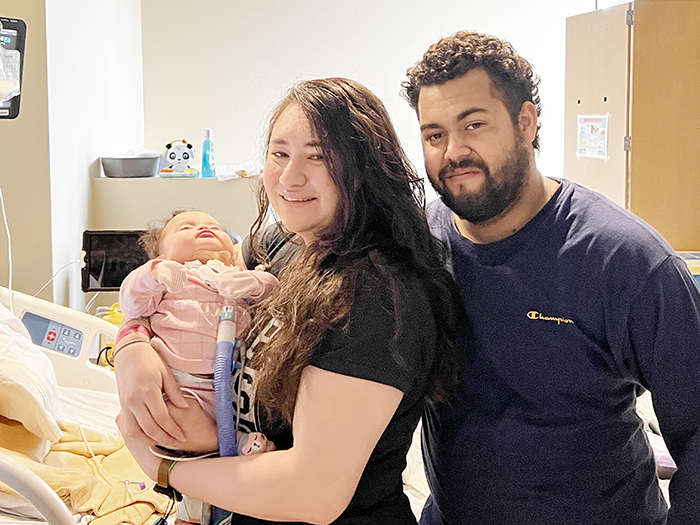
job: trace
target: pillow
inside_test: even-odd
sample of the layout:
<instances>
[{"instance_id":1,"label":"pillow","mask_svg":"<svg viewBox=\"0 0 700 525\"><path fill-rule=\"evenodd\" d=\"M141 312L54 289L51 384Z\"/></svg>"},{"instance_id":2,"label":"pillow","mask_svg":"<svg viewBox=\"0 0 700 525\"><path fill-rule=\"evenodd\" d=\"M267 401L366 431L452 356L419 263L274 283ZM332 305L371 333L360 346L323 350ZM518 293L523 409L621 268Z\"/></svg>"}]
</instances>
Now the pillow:
<instances>
[{"instance_id":1,"label":"pillow","mask_svg":"<svg viewBox=\"0 0 700 525\"><path fill-rule=\"evenodd\" d=\"M0 415L12 420L18 421L30 432L43 440L40 455L42 459L48 451L51 443L58 441L63 434L55 420L54 415L60 404L60 393L52 363L39 347L35 346L26 328L21 321L8 310L4 305L0 304Z\"/></svg>"}]
</instances>

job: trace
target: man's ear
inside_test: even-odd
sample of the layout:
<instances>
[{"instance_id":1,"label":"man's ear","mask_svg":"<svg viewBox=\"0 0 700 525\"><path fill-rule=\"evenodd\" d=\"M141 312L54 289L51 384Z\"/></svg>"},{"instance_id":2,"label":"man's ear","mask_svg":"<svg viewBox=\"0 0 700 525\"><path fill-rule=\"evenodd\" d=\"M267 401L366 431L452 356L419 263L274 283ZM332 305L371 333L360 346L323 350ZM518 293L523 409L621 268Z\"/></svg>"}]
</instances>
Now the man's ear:
<instances>
[{"instance_id":1,"label":"man's ear","mask_svg":"<svg viewBox=\"0 0 700 525\"><path fill-rule=\"evenodd\" d=\"M527 142L531 144L534 140L538 129L538 123L537 110L534 104L529 101L527 101L522 104L518 117L518 126Z\"/></svg>"}]
</instances>

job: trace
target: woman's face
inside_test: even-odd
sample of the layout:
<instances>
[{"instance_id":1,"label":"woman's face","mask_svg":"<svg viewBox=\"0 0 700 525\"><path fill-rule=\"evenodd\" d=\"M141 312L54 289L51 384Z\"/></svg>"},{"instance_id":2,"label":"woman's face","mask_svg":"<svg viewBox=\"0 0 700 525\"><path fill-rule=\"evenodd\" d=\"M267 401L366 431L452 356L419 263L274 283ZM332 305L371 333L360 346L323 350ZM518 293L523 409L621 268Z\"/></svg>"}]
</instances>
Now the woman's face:
<instances>
[{"instance_id":1,"label":"woman's face","mask_svg":"<svg viewBox=\"0 0 700 525\"><path fill-rule=\"evenodd\" d=\"M315 240L334 220L340 200L338 191L325 163L318 137L308 119L297 104L290 104L280 115L272 130L263 175L263 181L266 193L272 206L278 214L285 228L299 235L307 245Z\"/></svg>"}]
</instances>

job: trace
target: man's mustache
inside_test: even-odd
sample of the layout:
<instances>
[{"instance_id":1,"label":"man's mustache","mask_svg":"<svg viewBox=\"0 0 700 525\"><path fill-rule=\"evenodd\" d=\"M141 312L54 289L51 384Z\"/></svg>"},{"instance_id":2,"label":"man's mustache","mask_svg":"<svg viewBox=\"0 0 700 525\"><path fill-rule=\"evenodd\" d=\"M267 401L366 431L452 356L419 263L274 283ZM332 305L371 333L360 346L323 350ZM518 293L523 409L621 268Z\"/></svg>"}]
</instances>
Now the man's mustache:
<instances>
[{"instance_id":1,"label":"man's mustache","mask_svg":"<svg viewBox=\"0 0 700 525\"><path fill-rule=\"evenodd\" d=\"M483 171L488 177L489 171L486 165L480 160L467 157L455 161L451 161L440 170L438 174L438 178L443 185L445 180L454 170L471 167L475 167Z\"/></svg>"}]
</instances>

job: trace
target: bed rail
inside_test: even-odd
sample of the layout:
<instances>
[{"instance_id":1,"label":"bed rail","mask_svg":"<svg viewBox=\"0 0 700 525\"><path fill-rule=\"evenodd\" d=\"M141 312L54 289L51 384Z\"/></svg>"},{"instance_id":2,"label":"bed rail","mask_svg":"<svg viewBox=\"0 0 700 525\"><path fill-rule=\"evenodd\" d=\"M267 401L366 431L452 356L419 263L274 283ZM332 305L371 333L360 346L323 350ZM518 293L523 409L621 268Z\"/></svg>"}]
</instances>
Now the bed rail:
<instances>
[{"instance_id":1,"label":"bed rail","mask_svg":"<svg viewBox=\"0 0 700 525\"><path fill-rule=\"evenodd\" d=\"M15 291L10 292L7 288L0 286L0 302L10 309L10 293L12 293L13 314L21 320L31 333L33 342L47 354L54 367L58 383L63 386L116 393L116 382L114 374L111 370L92 362L106 343L115 339L118 327L94 316Z\"/></svg>"},{"instance_id":2,"label":"bed rail","mask_svg":"<svg viewBox=\"0 0 700 525\"><path fill-rule=\"evenodd\" d=\"M47 483L29 469L8 456L0 453L0 480L15 490L33 504L50 525L75 525L76 521L72 516L63 502Z\"/></svg>"}]
</instances>

